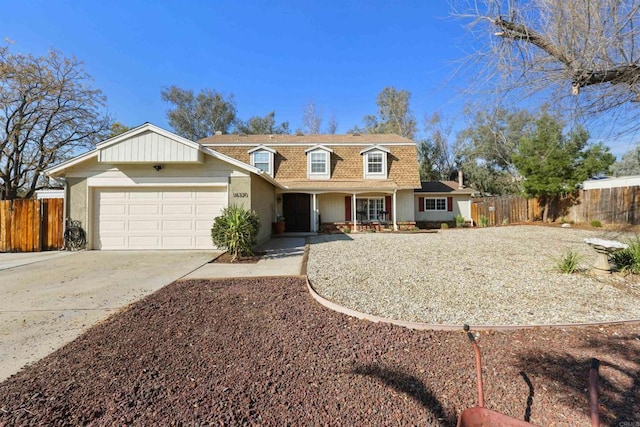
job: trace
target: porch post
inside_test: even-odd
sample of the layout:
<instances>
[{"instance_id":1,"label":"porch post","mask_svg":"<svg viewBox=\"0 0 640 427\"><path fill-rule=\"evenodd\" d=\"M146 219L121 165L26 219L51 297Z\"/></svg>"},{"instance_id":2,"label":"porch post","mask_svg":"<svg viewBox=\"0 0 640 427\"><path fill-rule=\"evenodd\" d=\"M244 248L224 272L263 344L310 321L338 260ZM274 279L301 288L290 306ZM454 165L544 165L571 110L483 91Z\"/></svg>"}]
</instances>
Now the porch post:
<instances>
[{"instance_id":1,"label":"porch post","mask_svg":"<svg viewBox=\"0 0 640 427\"><path fill-rule=\"evenodd\" d=\"M397 190L394 190L393 195L392 211L393 223L393 227L394 231L398 231L397 219L396 214L397 209L396 211L397 201L396 203L397 196Z\"/></svg>"},{"instance_id":2,"label":"porch post","mask_svg":"<svg viewBox=\"0 0 640 427\"><path fill-rule=\"evenodd\" d=\"M353 227L353 231L356 232L357 232L357 221L356 202L356 193L353 193L352 200L352 213Z\"/></svg>"},{"instance_id":3,"label":"porch post","mask_svg":"<svg viewBox=\"0 0 640 427\"><path fill-rule=\"evenodd\" d=\"M318 230L318 225L317 204L317 197L316 193L312 193L312 218L311 231L313 232L317 232Z\"/></svg>"}]
</instances>

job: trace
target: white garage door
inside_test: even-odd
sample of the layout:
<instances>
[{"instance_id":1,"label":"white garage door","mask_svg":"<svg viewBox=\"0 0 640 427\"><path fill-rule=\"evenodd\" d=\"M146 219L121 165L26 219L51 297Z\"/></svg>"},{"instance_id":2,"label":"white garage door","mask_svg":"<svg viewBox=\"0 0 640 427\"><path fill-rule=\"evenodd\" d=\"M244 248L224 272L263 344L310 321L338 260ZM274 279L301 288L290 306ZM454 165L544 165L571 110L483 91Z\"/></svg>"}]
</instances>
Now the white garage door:
<instances>
[{"instance_id":1,"label":"white garage door","mask_svg":"<svg viewBox=\"0 0 640 427\"><path fill-rule=\"evenodd\" d=\"M226 188L177 188L165 189L151 188L149 189L95 189L94 194L93 219L94 233L93 248L114 250L129 249L213 249L210 232L214 219L227 204Z\"/></svg>"}]
</instances>

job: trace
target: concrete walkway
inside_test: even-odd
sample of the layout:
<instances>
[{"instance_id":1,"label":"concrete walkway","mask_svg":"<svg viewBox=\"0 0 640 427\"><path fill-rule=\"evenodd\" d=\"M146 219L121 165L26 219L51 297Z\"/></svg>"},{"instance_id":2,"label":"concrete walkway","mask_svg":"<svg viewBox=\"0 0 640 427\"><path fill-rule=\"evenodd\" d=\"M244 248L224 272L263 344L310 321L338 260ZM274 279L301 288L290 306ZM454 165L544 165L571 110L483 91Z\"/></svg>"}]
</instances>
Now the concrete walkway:
<instances>
[{"instance_id":1,"label":"concrete walkway","mask_svg":"<svg viewBox=\"0 0 640 427\"><path fill-rule=\"evenodd\" d=\"M182 278L184 279L213 279L218 278L241 277L286 276L306 274L304 263L304 256L306 240L304 237L279 237L271 239L256 249L267 253L256 263L236 263L232 264L218 263L208 263Z\"/></svg>"}]
</instances>

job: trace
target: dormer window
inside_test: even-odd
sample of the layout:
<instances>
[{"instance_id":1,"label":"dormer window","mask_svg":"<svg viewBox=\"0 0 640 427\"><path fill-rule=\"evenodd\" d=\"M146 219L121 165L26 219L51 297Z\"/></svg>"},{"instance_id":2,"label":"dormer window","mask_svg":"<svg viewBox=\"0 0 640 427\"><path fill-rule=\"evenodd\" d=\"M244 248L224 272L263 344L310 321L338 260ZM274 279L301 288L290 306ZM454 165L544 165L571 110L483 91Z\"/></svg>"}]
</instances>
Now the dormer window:
<instances>
[{"instance_id":1,"label":"dormer window","mask_svg":"<svg viewBox=\"0 0 640 427\"><path fill-rule=\"evenodd\" d=\"M371 152L367 154L367 174L381 174L383 171L383 152Z\"/></svg>"},{"instance_id":2,"label":"dormer window","mask_svg":"<svg viewBox=\"0 0 640 427\"><path fill-rule=\"evenodd\" d=\"M309 179L330 179L330 166L332 149L321 145L317 145L306 150L308 167L307 167Z\"/></svg>"},{"instance_id":3,"label":"dormer window","mask_svg":"<svg viewBox=\"0 0 640 427\"><path fill-rule=\"evenodd\" d=\"M387 148L377 145L366 148L359 153L363 156L363 161L364 175L365 179L387 179L387 157L390 152Z\"/></svg>"},{"instance_id":4,"label":"dormer window","mask_svg":"<svg viewBox=\"0 0 640 427\"><path fill-rule=\"evenodd\" d=\"M313 152L309 154L310 158L310 163L311 167L310 174L326 174L327 168L327 153L322 151L316 151L318 152Z\"/></svg>"},{"instance_id":5,"label":"dormer window","mask_svg":"<svg viewBox=\"0 0 640 427\"><path fill-rule=\"evenodd\" d=\"M265 146L260 146L249 151L251 158L251 165L259 169L272 176L273 176L273 167L275 150Z\"/></svg>"}]
</instances>

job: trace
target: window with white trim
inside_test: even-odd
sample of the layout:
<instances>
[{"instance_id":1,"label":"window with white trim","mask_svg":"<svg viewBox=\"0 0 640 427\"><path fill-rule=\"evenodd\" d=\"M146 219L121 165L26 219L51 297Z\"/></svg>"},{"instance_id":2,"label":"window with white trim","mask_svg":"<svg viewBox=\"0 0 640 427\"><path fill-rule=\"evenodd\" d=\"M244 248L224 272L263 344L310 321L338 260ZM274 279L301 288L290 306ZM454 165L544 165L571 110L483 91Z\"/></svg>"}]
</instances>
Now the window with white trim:
<instances>
[{"instance_id":1,"label":"window with white trim","mask_svg":"<svg viewBox=\"0 0 640 427\"><path fill-rule=\"evenodd\" d=\"M425 211L447 211L447 198L424 198L424 207Z\"/></svg>"},{"instance_id":2,"label":"window with white trim","mask_svg":"<svg viewBox=\"0 0 640 427\"><path fill-rule=\"evenodd\" d=\"M330 179L330 166L331 150L320 147L306 150L307 158L307 175L309 179Z\"/></svg>"},{"instance_id":3,"label":"window with white trim","mask_svg":"<svg viewBox=\"0 0 640 427\"><path fill-rule=\"evenodd\" d=\"M310 168L311 166L310 173L313 174L327 174L327 152L322 151L310 152Z\"/></svg>"},{"instance_id":4,"label":"window with white trim","mask_svg":"<svg viewBox=\"0 0 640 427\"><path fill-rule=\"evenodd\" d=\"M367 172L370 174L379 174L383 172L383 152L370 152L367 156Z\"/></svg>"},{"instance_id":5,"label":"window with white trim","mask_svg":"<svg viewBox=\"0 0 640 427\"><path fill-rule=\"evenodd\" d=\"M383 150L377 149L373 149L363 153L364 179L387 179L387 153Z\"/></svg>"},{"instance_id":6,"label":"window with white trim","mask_svg":"<svg viewBox=\"0 0 640 427\"><path fill-rule=\"evenodd\" d=\"M271 175L272 153L265 150L257 151L252 153L252 165L257 168Z\"/></svg>"},{"instance_id":7,"label":"window with white trim","mask_svg":"<svg viewBox=\"0 0 640 427\"><path fill-rule=\"evenodd\" d=\"M357 220L362 221L373 221L383 219L385 208L385 202L384 198L356 198L356 206Z\"/></svg>"}]
</instances>

